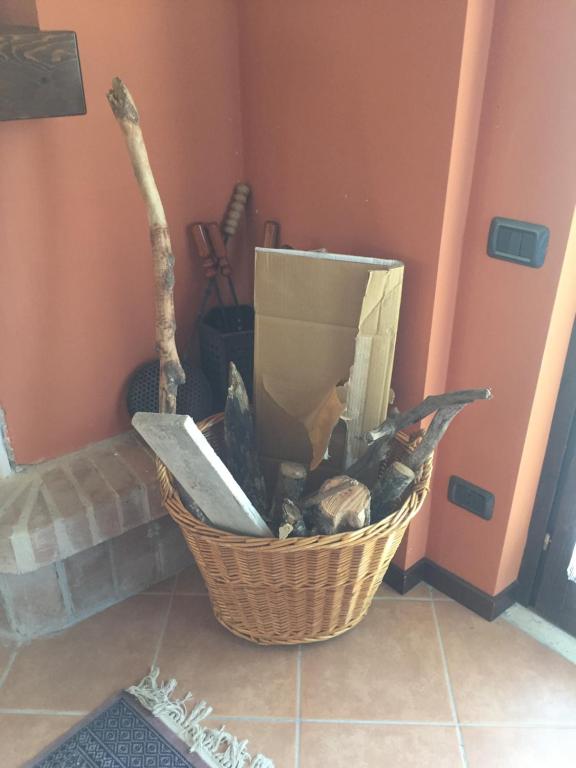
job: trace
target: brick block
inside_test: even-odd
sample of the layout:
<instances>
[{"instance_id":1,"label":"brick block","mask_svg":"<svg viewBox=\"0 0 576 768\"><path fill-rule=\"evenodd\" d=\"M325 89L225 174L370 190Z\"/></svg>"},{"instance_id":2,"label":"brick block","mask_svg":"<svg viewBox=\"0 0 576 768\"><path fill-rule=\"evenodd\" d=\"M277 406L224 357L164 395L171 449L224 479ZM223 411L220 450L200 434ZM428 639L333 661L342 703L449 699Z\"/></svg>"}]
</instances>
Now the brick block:
<instances>
[{"instance_id":1,"label":"brick block","mask_svg":"<svg viewBox=\"0 0 576 768\"><path fill-rule=\"evenodd\" d=\"M12 544L11 539L12 530L11 527L0 526L0 572L15 572L17 569L15 555Z\"/></svg>"},{"instance_id":2,"label":"brick block","mask_svg":"<svg viewBox=\"0 0 576 768\"><path fill-rule=\"evenodd\" d=\"M71 473L94 509L95 530L94 535L97 543L119 535L122 531L120 523L120 510L118 497L115 491L110 488L96 466L86 457L76 456L70 460L68 465Z\"/></svg>"},{"instance_id":3,"label":"brick block","mask_svg":"<svg viewBox=\"0 0 576 768\"><path fill-rule=\"evenodd\" d=\"M8 612L8 610L5 599L2 593L2 586L0 581L0 637L5 636L12 637L14 634L14 628Z\"/></svg>"},{"instance_id":4,"label":"brick block","mask_svg":"<svg viewBox=\"0 0 576 768\"><path fill-rule=\"evenodd\" d=\"M26 493L27 488L32 484L36 475L33 469L25 472L19 472L9 477L3 478L0 484L0 512L3 524L8 524L13 522L11 518L6 518L17 502L18 497Z\"/></svg>"},{"instance_id":5,"label":"brick block","mask_svg":"<svg viewBox=\"0 0 576 768\"><path fill-rule=\"evenodd\" d=\"M120 501L121 513L121 528L124 532L140 525L149 519L149 512L146 491L137 478L113 453L98 450L91 453L91 458L108 484L116 493Z\"/></svg>"},{"instance_id":6,"label":"brick block","mask_svg":"<svg viewBox=\"0 0 576 768\"><path fill-rule=\"evenodd\" d=\"M109 542L103 542L97 546L72 556L63 562L74 612L81 614L91 614L114 601L116 597L116 591L113 576Z\"/></svg>"},{"instance_id":7,"label":"brick block","mask_svg":"<svg viewBox=\"0 0 576 768\"><path fill-rule=\"evenodd\" d=\"M36 473L32 470L15 474L8 478L2 480L0 484L0 515L3 526L13 525L17 520L19 516L21 508L25 504L28 493L36 477Z\"/></svg>"},{"instance_id":8,"label":"brick block","mask_svg":"<svg viewBox=\"0 0 576 768\"><path fill-rule=\"evenodd\" d=\"M23 637L28 637L60 629L70 621L70 616L65 604L55 566L51 565L30 573L13 575L7 574L0 577L0 588L8 605L8 611L13 617L16 631Z\"/></svg>"},{"instance_id":9,"label":"brick block","mask_svg":"<svg viewBox=\"0 0 576 768\"><path fill-rule=\"evenodd\" d=\"M19 518L14 522L10 535L10 540L14 554L16 565L15 569L4 568L8 572L26 572L36 570L38 566L29 533L29 522L40 492L40 480L37 478L27 485L25 495L20 497L18 501Z\"/></svg>"},{"instance_id":10,"label":"brick block","mask_svg":"<svg viewBox=\"0 0 576 768\"><path fill-rule=\"evenodd\" d=\"M53 520L43 489L40 489L35 501L28 523L28 532L36 564L40 567L54 562L59 559L59 547Z\"/></svg>"},{"instance_id":11,"label":"brick block","mask_svg":"<svg viewBox=\"0 0 576 768\"><path fill-rule=\"evenodd\" d=\"M142 484L148 485L156 482L156 471L154 457L146 447L140 440L135 432L129 432L118 438L114 446L114 451L134 472L140 480Z\"/></svg>"},{"instance_id":12,"label":"brick block","mask_svg":"<svg viewBox=\"0 0 576 768\"><path fill-rule=\"evenodd\" d=\"M42 473L42 479L47 496L52 502L57 512L55 523L61 557L65 557L87 548L94 544L87 516L87 509L82 500L79 496L71 479L63 467L57 466Z\"/></svg>"},{"instance_id":13,"label":"brick block","mask_svg":"<svg viewBox=\"0 0 576 768\"><path fill-rule=\"evenodd\" d=\"M155 553L156 523L142 525L112 540L110 546L114 571L119 595L125 596L139 592L161 579Z\"/></svg>"},{"instance_id":14,"label":"brick block","mask_svg":"<svg viewBox=\"0 0 576 768\"><path fill-rule=\"evenodd\" d=\"M138 478L141 483L146 489L150 510L150 517L154 519L164 515L165 511L162 506L160 491L156 470L156 464L153 456L135 433L127 433L115 446L116 452L120 458Z\"/></svg>"}]
</instances>

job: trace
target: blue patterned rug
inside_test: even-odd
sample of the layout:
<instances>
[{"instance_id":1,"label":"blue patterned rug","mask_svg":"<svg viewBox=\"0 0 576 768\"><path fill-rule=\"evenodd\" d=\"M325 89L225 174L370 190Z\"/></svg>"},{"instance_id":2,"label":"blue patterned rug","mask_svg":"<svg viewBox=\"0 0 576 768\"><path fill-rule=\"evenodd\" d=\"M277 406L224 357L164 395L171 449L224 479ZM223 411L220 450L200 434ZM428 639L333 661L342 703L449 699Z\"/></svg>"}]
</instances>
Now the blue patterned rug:
<instances>
[{"instance_id":1,"label":"blue patterned rug","mask_svg":"<svg viewBox=\"0 0 576 768\"><path fill-rule=\"evenodd\" d=\"M177 682L158 683L158 670L154 669L139 685L130 688L105 704L23 768L274 768L273 763L262 755L251 756L247 749L247 742L238 740L223 729L211 730L200 724L213 710L204 702L200 702L189 711L190 694L180 701L171 698Z\"/></svg>"}]
</instances>

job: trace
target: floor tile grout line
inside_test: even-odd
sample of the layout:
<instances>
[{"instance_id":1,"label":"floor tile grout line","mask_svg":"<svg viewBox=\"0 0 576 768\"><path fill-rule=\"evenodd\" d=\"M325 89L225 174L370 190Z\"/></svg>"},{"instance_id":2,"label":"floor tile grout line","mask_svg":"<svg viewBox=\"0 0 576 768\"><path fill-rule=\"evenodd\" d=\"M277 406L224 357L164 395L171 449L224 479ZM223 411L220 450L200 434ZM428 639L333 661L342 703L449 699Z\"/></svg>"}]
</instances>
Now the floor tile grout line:
<instances>
[{"instance_id":1,"label":"floor tile grout line","mask_svg":"<svg viewBox=\"0 0 576 768\"><path fill-rule=\"evenodd\" d=\"M576 721L559 722L553 721L548 722L536 721L523 722L519 721L495 722L491 721L465 722L459 724L451 721L403 720L357 719L322 718L304 717L298 718L283 716L269 716L218 714L211 714L209 720L242 722L247 721L277 724L301 723L307 724L359 725L392 726L457 728L458 724L464 728L487 728L500 727L504 729L509 728L532 728L536 729L545 728L559 730L576 730Z\"/></svg>"},{"instance_id":2,"label":"floor tile grout line","mask_svg":"<svg viewBox=\"0 0 576 768\"><path fill-rule=\"evenodd\" d=\"M459 723L457 707L453 688L448 666L447 657L435 603L433 600L431 605L436 632L447 686L452 714L455 723L460 755L463 768L468 768L468 763L464 745L463 734Z\"/></svg>"},{"instance_id":3,"label":"floor tile grout line","mask_svg":"<svg viewBox=\"0 0 576 768\"><path fill-rule=\"evenodd\" d=\"M164 639L167 628L172 607L176 588L177 579L176 578L169 597L168 604L162 627L152 662L152 667L156 667L158 659Z\"/></svg>"},{"instance_id":4,"label":"floor tile grout line","mask_svg":"<svg viewBox=\"0 0 576 768\"><path fill-rule=\"evenodd\" d=\"M432 602L432 597L411 597L399 594L398 596L379 595L375 595L373 598L374 601L390 601L413 602Z\"/></svg>"},{"instance_id":5,"label":"floor tile grout line","mask_svg":"<svg viewBox=\"0 0 576 768\"><path fill-rule=\"evenodd\" d=\"M216 721L253 722L279 724L297 724L297 718L285 716L260 716L220 714L213 712L205 721Z\"/></svg>"},{"instance_id":6,"label":"floor tile grout line","mask_svg":"<svg viewBox=\"0 0 576 768\"><path fill-rule=\"evenodd\" d=\"M432 601L441 602L447 602L451 599L445 596L413 597L406 595L399 594L397 595L375 595L372 600L377 601L432 602ZM196 591L179 591L177 589L174 593L175 596L188 596L209 598L208 592ZM149 590L140 594L147 596L151 595L156 596L166 596L171 594L171 592L164 592Z\"/></svg>"},{"instance_id":7,"label":"floor tile grout line","mask_svg":"<svg viewBox=\"0 0 576 768\"><path fill-rule=\"evenodd\" d=\"M19 649L18 648L11 652L11 653L5 668L0 676L0 689L2 688L9 675L18 654Z\"/></svg>"},{"instance_id":8,"label":"floor tile grout line","mask_svg":"<svg viewBox=\"0 0 576 768\"><path fill-rule=\"evenodd\" d=\"M57 710L33 709L0 708L0 715L40 716L58 717L67 716L73 716L84 717L88 716L91 712L76 710Z\"/></svg>"},{"instance_id":9,"label":"floor tile grout line","mask_svg":"<svg viewBox=\"0 0 576 768\"><path fill-rule=\"evenodd\" d=\"M297 651L296 678L296 711L295 734L295 745L294 749L295 759L295 768L300 768L301 735L302 709L302 656L303 652L302 645L300 644Z\"/></svg>"},{"instance_id":10,"label":"floor tile grout line","mask_svg":"<svg viewBox=\"0 0 576 768\"><path fill-rule=\"evenodd\" d=\"M521 722L509 721L502 722L486 721L484 722L460 722L460 728L500 728L504 729L509 728L547 729L559 730L563 729L576 730L576 721L557 722L553 721L548 722L532 721Z\"/></svg>"},{"instance_id":11,"label":"floor tile grout line","mask_svg":"<svg viewBox=\"0 0 576 768\"><path fill-rule=\"evenodd\" d=\"M182 592L176 590L174 593L170 591L165 592L153 591L148 591L140 593L143 596L169 596L173 593L176 596L184 596L205 597L209 597L208 592L198 592L194 591Z\"/></svg>"},{"instance_id":12,"label":"floor tile grout line","mask_svg":"<svg viewBox=\"0 0 576 768\"><path fill-rule=\"evenodd\" d=\"M311 718L302 718L275 716L226 715L213 714L207 720L243 722L252 722L276 724L297 724L298 722L312 724L394 726L421 727L444 727L456 728L456 724L451 721L388 720L351 719ZM526 722L518 721L496 722L492 721L460 722L462 728L511 728L566 730L576 730L576 721L571 722L541 721L530 721ZM86 717L91 712L84 710L61 710L5 708L0 708L0 715L45 716L57 717L68 716Z\"/></svg>"},{"instance_id":13,"label":"floor tile grout line","mask_svg":"<svg viewBox=\"0 0 576 768\"><path fill-rule=\"evenodd\" d=\"M303 718L302 723L318 724L351 725L397 726L416 726L439 727L446 728L444 727L456 728L456 723L449 721L438 721L384 720L356 719L343 720L339 719L309 718Z\"/></svg>"},{"instance_id":14,"label":"floor tile grout line","mask_svg":"<svg viewBox=\"0 0 576 768\"><path fill-rule=\"evenodd\" d=\"M456 723L452 721L429 721L407 720L378 720L344 719L302 718L302 723L327 724L353 725L398 726L444 727L457 728L458 725L465 728L471 727L478 728L491 728L495 727L510 728L531 728L538 729L542 728L559 729L567 729L572 730L576 729L576 721L563 723L553 722L513 722L500 723L487 721L487 722Z\"/></svg>"}]
</instances>

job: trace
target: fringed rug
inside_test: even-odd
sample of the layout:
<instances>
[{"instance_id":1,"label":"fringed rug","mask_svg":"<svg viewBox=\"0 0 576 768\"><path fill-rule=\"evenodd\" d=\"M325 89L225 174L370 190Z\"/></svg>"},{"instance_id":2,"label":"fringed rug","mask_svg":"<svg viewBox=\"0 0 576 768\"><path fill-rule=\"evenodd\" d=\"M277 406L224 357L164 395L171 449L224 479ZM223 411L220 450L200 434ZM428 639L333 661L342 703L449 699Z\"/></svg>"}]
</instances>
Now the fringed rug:
<instances>
[{"instance_id":1,"label":"fringed rug","mask_svg":"<svg viewBox=\"0 0 576 768\"><path fill-rule=\"evenodd\" d=\"M274 768L272 761L262 755L250 756L246 741L240 741L222 728L214 730L201 724L213 711L203 700L193 706L191 693L181 700L171 698L176 686L176 681L158 682L159 670L155 668L137 685L129 688L101 707L32 761L26 764L29 768Z\"/></svg>"}]
</instances>

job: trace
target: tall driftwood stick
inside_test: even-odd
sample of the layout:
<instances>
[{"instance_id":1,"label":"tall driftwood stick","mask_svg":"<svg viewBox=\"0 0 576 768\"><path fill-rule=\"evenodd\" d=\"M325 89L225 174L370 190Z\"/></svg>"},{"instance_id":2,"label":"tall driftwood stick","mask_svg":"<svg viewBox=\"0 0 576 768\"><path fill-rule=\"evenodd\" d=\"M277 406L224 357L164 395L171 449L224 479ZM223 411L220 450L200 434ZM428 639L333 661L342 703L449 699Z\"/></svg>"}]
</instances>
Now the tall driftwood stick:
<instances>
[{"instance_id":1,"label":"tall driftwood stick","mask_svg":"<svg viewBox=\"0 0 576 768\"><path fill-rule=\"evenodd\" d=\"M229 385L226 404L224 425L228 467L240 486L261 515L267 519L268 510L265 485L256 448L256 444L253 421L248 397L243 380L234 363L230 363Z\"/></svg>"},{"instance_id":2,"label":"tall driftwood stick","mask_svg":"<svg viewBox=\"0 0 576 768\"><path fill-rule=\"evenodd\" d=\"M175 320L173 295L174 279L174 260L167 223L162 203L150 165L140 123L138 111L131 95L124 83L118 78L113 78L112 88L107 95L110 105L125 138L132 165L146 208L154 263L156 318L156 343L160 361L159 407L162 413L176 413L176 401L178 386L185 382L185 376L178 355L175 342Z\"/></svg>"}]
</instances>

